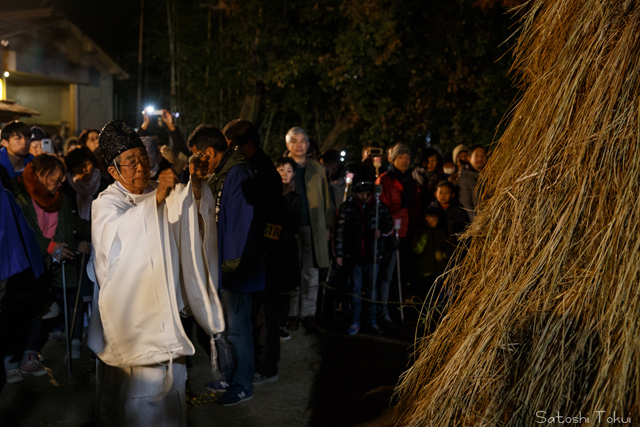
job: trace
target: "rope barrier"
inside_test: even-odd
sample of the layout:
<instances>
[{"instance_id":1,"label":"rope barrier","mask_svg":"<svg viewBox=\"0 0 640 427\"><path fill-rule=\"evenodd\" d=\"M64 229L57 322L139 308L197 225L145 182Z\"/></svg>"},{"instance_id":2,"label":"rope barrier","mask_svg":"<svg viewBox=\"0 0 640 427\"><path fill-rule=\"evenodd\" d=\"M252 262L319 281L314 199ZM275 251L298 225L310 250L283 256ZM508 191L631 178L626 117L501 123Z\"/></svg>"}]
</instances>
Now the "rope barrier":
<instances>
[{"instance_id":1,"label":"rope barrier","mask_svg":"<svg viewBox=\"0 0 640 427\"><path fill-rule=\"evenodd\" d=\"M371 303L379 304L396 305L401 305L407 307L421 307L423 304L423 302L416 303L413 300L409 302L406 301L401 303L400 301L388 301L374 300L352 293L344 291L335 287L333 287L324 282L311 286L306 290L308 291L320 287L332 290L337 293L344 295L353 297ZM287 295L292 295L303 291L299 289L291 291L283 292L278 294L284 296Z\"/></svg>"}]
</instances>

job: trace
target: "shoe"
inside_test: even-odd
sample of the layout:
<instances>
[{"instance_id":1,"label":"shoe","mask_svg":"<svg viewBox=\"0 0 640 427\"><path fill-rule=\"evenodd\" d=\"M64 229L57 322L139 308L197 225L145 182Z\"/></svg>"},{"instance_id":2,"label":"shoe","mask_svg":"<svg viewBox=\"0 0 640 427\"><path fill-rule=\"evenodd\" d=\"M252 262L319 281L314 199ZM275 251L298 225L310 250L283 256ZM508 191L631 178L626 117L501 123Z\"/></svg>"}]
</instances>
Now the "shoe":
<instances>
[{"instance_id":1,"label":"shoe","mask_svg":"<svg viewBox=\"0 0 640 427\"><path fill-rule=\"evenodd\" d=\"M61 331L53 330L55 331L50 332L49 335L49 341L56 342L60 342L65 340L65 334Z\"/></svg>"},{"instance_id":2,"label":"shoe","mask_svg":"<svg viewBox=\"0 0 640 427\"><path fill-rule=\"evenodd\" d=\"M12 369L7 371L6 374L6 382L9 383L15 383L20 382L24 380L24 378L20 370L20 369L15 368L17 369Z\"/></svg>"},{"instance_id":3,"label":"shoe","mask_svg":"<svg viewBox=\"0 0 640 427\"><path fill-rule=\"evenodd\" d=\"M279 377L277 374L269 377L263 375L256 372L254 378L253 382L254 386L260 385L266 382L271 383L278 381Z\"/></svg>"},{"instance_id":4,"label":"shoe","mask_svg":"<svg viewBox=\"0 0 640 427\"><path fill-rule=\"evenodd\" d=\"M295 316L290 316L287 323L287 329L291 331L298 330L299 328L299 317Z\"/></svg>"},{"instance_id":5,"label":"shoe","mask_svg":"<svg viewBox=\"0 0 640 427\"><path fill-rule=\"evenodd\" d=\"M48 374L48 369L42 365L42 363L38 360L37 353L29 353L27 357L27 361L20 365L20 370L22 374L30 374L34 376L40 376Z\"/></svg>"},{"instance_id":6,"label":"shoe","mask_svg":"<svg viewBox=\"0 0 640 427\"><path fill-rule=\"evenodd\" d=\"M217 402L223 406L233 406L243 402L244 401L252 399L252 391L238 384L232 384L224 395L219 398Z\"/></svg>"},{"instance_id":7,"label":"shoe","mask_svg":"<svg viewBox=\"0 0 640 427\"><path fill-rule=\"evenodd\" d=\"M376 324L373 324L369 326L369 331L370 329L371 334L380 336L381 335L385 334L384 333L380 327Z\"/></svg>"},{"instance_id":8,"label":"shoe","mask_svg":"<svg viewBox=\"0 0 640 427\"><path fill-rule=\"evenodd\" d=\"M384 326L388 326L393 324L393 322L388 314L385 314L381 319L380 318L381 322Z\"/></svg>"},{"instance_id":9,"label":"shoe","mask_svg":"<svg viewBox=\"0 0 640 427\"><path fill-rule=\"evenodd\" d=\"M282 328L280 328L279 331L280 337L280 341L282 341L283 342L291 339L291 335Z\"/></svg>"},{"instance_id":10,"label":"shoe","mask_svg":"<svg viewBox=\"0 0 640 427\"><path fill-rule=\"evenodd\" d=\"M309 316L304 319L303 323L306 330L306 334L314 334L318 332L318 329L315 318L314 316Z\"/></svg>"},{"instance_id":11,"label":"shoe","mask_svg":"<svg viewBox=\"0 0 640 427\"><path fill-rule=\"evenodd\" d=\"M349 335L352 336L356 335L359 331L360 328L359 325L354 323L349 327L347 332L348 332Z\"/></svg>"},{"instance_id":12,"label":"shoe","mask_svg":"<svg viewBox=\"0 0 640 427\"><path fill-rule=\"evenodd\" d=\"M208 382L205 387L209 391L215 393L224 393L228 390L229 386L229 385L226 381L222 380L223 381L216 381Z\"/></svg>"},{"instance_id":13,"label":"shoe","mask_svg":"<svg viewBox=\"0 0 640 427\"><path fill-rule=\"evenodd\" d=\"M72 360L77 360L81 358L81 344L80 340L74 338L71 342L71 356Z\"/></svg>"}]
</instances>

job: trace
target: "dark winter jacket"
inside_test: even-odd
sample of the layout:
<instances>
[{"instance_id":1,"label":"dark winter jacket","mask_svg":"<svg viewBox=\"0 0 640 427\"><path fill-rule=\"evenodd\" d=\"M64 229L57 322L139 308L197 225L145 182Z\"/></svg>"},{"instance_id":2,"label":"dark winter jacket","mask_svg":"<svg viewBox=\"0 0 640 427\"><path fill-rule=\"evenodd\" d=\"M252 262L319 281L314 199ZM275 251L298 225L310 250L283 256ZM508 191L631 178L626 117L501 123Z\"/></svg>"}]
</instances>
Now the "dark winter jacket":
<instances>
[{"instance_id":1,"label":"dark winter jacket","mask_svg":"<svg viewBox=\"0 0 640 427\"><path fill-rule=\"evenodd\" d=\"M459 197L459 201L461 205L467 212L470 223L474 220L476 213L476 208L479 202L479 200L477 184L480 173L471 167L469 166L462 170L458 182L460 192Z\"/></svg>"},{"instance_id":2,"label":"dark winter jacket","mask_svg":"<svg viewBox=\"0 0 640 427\"><path fill-rule=\"evenodd\" d=\"M374 241L374 232L376 228L376 204L374 198L365 206L353 196L340 206L334 224L332 236L333 250L335 257L344 259L348 263L362 262L367 263L373 263ZM379 201L378 228L383 235L390 235L393 231L393 219L387 205ZM385 252L384 239L379 238L377 244L377 260L381 260Z\"/></svg>"},{"instance_id":3,"label":"dark winter jacket","mask_svg":"<svg viewBox=\"0 0 640 427\"><path fill-rule=\"evenodd\" d=\"M54 263L47 250L51 241L67 244L70 251L76 252L77 245L82 240L91 241L91 223L80 218L74 208L74 199L63 192L61 208L58 212L58 224L53 239L46 238L42 233L38 221L32 198L22 184L18 184L15 199L22 209L25 217L34 232L45 262L45 266L50 274L53 286L57 288L63 288L61 264ZM78 276L81 272L80 259L77 255L75 260L65 262L65 280L67 288L74 288L78 286Z\"/></svg>"},{"instance_id":4,"label":"dark winter jacket","mask_svg":"<svg viewBox=\"0 0 640 427\"><path fill-rule=\"evenodd\" d=\"M417 167L412 171L412 176L418 186L420 194L420 204L423 211L435 200L435 192L437 188L437 184L444 179L444 175L439 171L428 172L425 168Z\"/></svg>"},{"instance_id":5,"label":"dark winter jacket","mask_svg":"<svg viewBox=\"0 0 640 427\"><path fill-rule=\"evenodd\" d=\"M455 199L452 199L447 209L444 209L440 203L435 199L428 208L437 208L439 212L438 224L439 228L442 228L451 239L454 245L458 242L455 236L463 232L469 220L468 214L463 210Z\"/></svg>"},{"instance_id":6,"label":"dark winter jacket","mask_svg":"<svg viewBox=\"0 0 640 427\"><path fill-rule=\"evenodd\" d=\"M15 200L13 194L0 183L0 251L3 255L0 259L0 282L31 267L36 278L40 276L44 269L44 261L35 233L26 220L22 210Z\"/></svg>"},{"instance_id":7,"label":"dark winter jacket","mask_svg":"<svg viewBox=\"0 0 640 427\"><path fill-rule=\"evenodd\" d=\"M268 263L273 263L276 270L278 280L274 287L278 291L283 292L287 292L300 286L300 255L297 234L299 233L301 221L301 197L296 191L292 191L284 195L284 210L282 218L283 225L277 245L277 252L281 255L278 257L272 257L268 259Z\"/></svg>"},{"instance_id":8,"label":"dark winter jacket","mask_svg":"<svg viewBox=\"0 0 640 427\"><path fill-rule=\"evenodd\" d=\"M218 231L218 259L220 270L220 286L224 289L238 293L249 293L263 290L265 286L265 265L263 243L263 228L254 216L254 210L257 203L257 190L253 175L242 153L235 147L231 147L225 152L215 173L207 182L216 200L216 216Z\"/></svg>"},{"instance_id":9,"label":"dark winter jacket","mask_svg":"<svg viewBox=\"0 0 640 427\"><path fill-rule=\"evenodd\" d=\"M447 240L444 230L439 228L433 229L429 228L422 231L414 238L412 246L413 251L418 255L416 262L417 266L417 273L419 278L430 276L435 277L444 273L448 262L453 252L454 248Z\"/></svg>"},{"instance_id":10,"label":"dark winter jacket","mask_svg":"<svg viewBox=\"0 0 640 427\"><path fill-rule=\"evenodd\" d=\"M258 194L258 203L257 216L264 231L265 243L268 257L270 254L271 250L276 248L275 242L279 240L283 224L283 220L284 200L282 195L283 191L281 178L271 159L266 154L262 149L259 148L248 160L248 165L253 173L257 184Z\"/></svg>"}]
</instances>

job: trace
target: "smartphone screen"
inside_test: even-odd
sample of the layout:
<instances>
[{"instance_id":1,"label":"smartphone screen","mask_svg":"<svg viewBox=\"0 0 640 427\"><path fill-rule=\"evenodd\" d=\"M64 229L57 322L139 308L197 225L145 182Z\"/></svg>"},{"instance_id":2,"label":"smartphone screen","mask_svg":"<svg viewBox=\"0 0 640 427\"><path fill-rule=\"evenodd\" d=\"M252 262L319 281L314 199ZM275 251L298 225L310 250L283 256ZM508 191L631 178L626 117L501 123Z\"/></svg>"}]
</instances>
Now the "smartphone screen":
<instances>
[{"instance_id":1,"label":"smartphone screen","mask_svg":"<svg viewBox=\"0 0 640 427\"><path fill-rule=\"evenodd\" d=\"M42 139L42 151L51 154L55 153L54 152L53 147L51 139Z\"/></svg>"}]
</instances>

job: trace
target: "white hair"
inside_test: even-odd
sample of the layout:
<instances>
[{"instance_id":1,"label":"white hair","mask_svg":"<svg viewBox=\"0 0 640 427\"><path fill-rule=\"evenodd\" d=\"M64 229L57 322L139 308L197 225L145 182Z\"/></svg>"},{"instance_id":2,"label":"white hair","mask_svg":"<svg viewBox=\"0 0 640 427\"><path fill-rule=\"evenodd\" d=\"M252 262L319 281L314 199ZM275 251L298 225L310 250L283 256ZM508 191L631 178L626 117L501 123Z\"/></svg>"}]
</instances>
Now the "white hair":
<instances>
[{"instance_id":1,"label":"white hair","mask_svg":"<svg viewBox=\"0 0 640 427\"><path fill-rule=\"evenodd\" d=\"M307 143L309 143L309 139L307 133L300 127L292 127L287 133L285 137L286 143L289 144L289 143L294 136L299 134L303 134L305 139Z\"/></svg>"}]
</instances>

